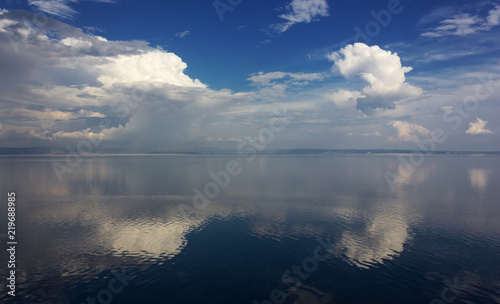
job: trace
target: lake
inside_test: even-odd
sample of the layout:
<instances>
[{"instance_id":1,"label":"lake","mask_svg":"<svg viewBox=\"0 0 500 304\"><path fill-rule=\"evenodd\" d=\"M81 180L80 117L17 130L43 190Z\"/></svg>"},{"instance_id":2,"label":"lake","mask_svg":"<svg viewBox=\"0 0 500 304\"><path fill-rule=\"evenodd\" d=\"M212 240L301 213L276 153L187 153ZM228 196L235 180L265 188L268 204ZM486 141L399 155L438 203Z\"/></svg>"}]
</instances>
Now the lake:
<instances>
[{"instance_id":1,"label":"lake","mask_svg":"<svg viewBox=\"0 0 500 304\"><path fill-rule=\"evenodd\" d=\"M7 276L7 192L16 191L16 297L9 296L6 284L0 285L1 303L264 303L500 303L500 156L426 156L421 163L392 180L404 155L267 156L159 155L104 155L82 157L80 161L67 162L66 156L0 157L0 176L3 199L0 223L1 230L0 274L5 283Z\"/></svg>"}]
</instances>

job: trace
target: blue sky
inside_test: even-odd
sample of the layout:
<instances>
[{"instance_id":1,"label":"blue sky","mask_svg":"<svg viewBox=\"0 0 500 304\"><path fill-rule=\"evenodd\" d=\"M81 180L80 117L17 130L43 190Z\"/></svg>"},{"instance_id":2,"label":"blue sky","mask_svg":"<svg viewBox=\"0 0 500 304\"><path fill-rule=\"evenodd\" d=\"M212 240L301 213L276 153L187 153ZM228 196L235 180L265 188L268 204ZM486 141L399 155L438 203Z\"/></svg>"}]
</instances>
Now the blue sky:
<instances>
[{"instance_id":1,"label":"blue sky","mask_svg":"<svg viewBox=\"0 0 500 304\"><path fill-rule=\"evenodd\" d=\"M245 145L268 149L309 148L381 148L418 149L418 143L432 141L438 150L500 150L499 59L500 1L349 1L305 0L271 1L230 0L202 1L150 1L110 0L80 1L58 0L2 1L0 8L0 145L4 147L55 146L91 147L92 152L114 150L130 152L203 150L208 149L235 150ZM270 123L280 118L284 128L270 128ZM435 137L443 133L445 140Z\"/></svg>"}]
</instances>

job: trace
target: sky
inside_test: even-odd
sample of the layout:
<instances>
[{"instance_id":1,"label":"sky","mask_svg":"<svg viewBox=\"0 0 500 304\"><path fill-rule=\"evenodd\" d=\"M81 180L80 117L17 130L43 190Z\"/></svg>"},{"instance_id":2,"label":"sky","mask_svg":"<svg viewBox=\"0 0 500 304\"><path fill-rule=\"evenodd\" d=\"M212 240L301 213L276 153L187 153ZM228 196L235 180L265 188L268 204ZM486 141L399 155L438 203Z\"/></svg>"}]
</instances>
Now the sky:
<instances>
[{"instance_id":1,"label":"sky","mask_svg":"<svg viewBox=\"0 0 500 304\"><path fill-rule=\"evenodd\" d=\"M500 1L355 0L349 1L319 0L188 0L178 1L142 0L1 0L0 5L0 147L26 147L49 146L84 152L222 151L308 148L321 149L382 149L500 151Z\"/></svg>"}]
</instances>

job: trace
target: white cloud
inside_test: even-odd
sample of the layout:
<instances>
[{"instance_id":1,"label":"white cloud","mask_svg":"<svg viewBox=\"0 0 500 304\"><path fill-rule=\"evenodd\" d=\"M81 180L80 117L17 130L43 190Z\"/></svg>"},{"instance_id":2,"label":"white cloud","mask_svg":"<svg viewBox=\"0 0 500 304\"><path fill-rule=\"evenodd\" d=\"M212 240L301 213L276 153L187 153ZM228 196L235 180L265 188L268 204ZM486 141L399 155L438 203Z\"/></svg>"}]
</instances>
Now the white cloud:
<instances>
[{"instance_id":1,"label":"white cloud","mask_svg":"<svg viewBox=\"0 0 500 304\"><path fill-rule=\"evenodd\" d=\"M61 39L60 43L66 46L76 48L89 48L92 46L92 42L87 40L77 38L73 37L66 37L68 38Z\"/></svg>"},{"instance_id":2,"label":"white cloud","mask_svg":"<svg viewBox=\"0 0 500 304\"><path fill-rule=\"evenodd\" d=\"M0 22L0 32L7 32L8 28L9 27L16 24L18 23L12 20L6 19L1 19ZM2 15L1 13L0 15Z\"/></svg>"},{"instance_id":3,"label":"white cloud","mask_svg":"<svg viewBox=\"0 0 500 304\"><path fill-rule=\"evenodd\" d=\"M305 85L312 81L319 80L323 80L325 76L320 73L293 73L281 72L271 72L267 73L261 72L251 74L247 80L251 81L253 85L266 86L274 85L276 84L275 80L280 80L285 79L285 83L289 84L300 85Z\"/></svg>"},{"instance_id":4,"label":"white cloud","mask_svg":"<svg viewBox=\"0 0 500 304\"><path fill-rule=\"evenodd\" d=\"M495 7L488 11L488 15L484 18L477 14L463 13L456 14L439 22L439 25L433 29L421 34L420 36L432 38L451 35L462 36L473 34L483 31L489 31L491 28L500 24L500 5L496 5Z\"/></svg>"},{"instance_id":5,"label":"white cloud","mask_svg":"<svg viewBox=\"0 0 500 304\"><path fill-rule=\"evenodd\" d=\"M338 70L343 76L348 77L356 76L369 83L369 85L364 87L361 93L365 96L364 98L358 97L357 102L357 108L365 112L369 112L376 108L388 108L393 109L397 100L407 97L420 95L422 90L405 82L405 73L411 71L412 67L403 67L398 54L383 50L377 46L371 46L361 43L356 43L353 45L348 45L337 52L333 52L327 56L334 64L332 70Z\"/></svg>"},{"instance_id":6,"label":"white cloud","mask_svg":"<svg viewBox=\"0 0 500 304\"><path fill-rule=\"evenodd\" d=\"M106 137L106 131L104 132L96 133L92 132L90 128L86 128L88 129L81 131L67 132L61 131L57 132L52 135L54 139L68 138L73 139L102 139Z\"/></svg>"},{"instance_id":7,"label":"white cloud","mask_svg":"<svg viewBox=\"0 0 500 304\"><path fill-rule=\"evenodd\" d=\"M51 15L57 16L63 18L68 19L72 17L77 14L77 11L70 7L70 4L78 3L78 1L72 0L28 0L29 4L33 6L36 6L39 10ZM113 0L91 0L95 2L112 3L115 1Z\"/></svg>"},{"instance_id":8,"label":"white cloud","mask_svg":"<svg viewBox=\"0 0 500 304\"><path fill-rule=\"evenodd\" d=\"M378 131L373 132L375 133L364 133L360 136L367 137L378 137L383 135Z\"/></svg>"},{"instance_id":9,"label":"white cloud","mask_svg":"<svg viewBox=\"0 0 500 304\"><path fill-rule=\"evenodd\" d=\"M0 24L10 24L0 28L11 34L19 52L15 52L7 34L0 30L0 65L6 68L0 70L0 93L2 91L0 140L7 146L74 146L81 139L103 139L101 145L94 151L113 151L142 152L174 150L195 151L206 149L236 149L238 140L255 137L261 128L268 127L276 109L285 104L290 122L272 144L278 149L292 147L320 147L363 148L368 140L376 149L390 145L402 149L413 144L406 141L423 135L415 127L399 136L386 133L388 121L409 121L420 126L437 126L442 121L440 107L449 106L464 96L474 94L474 86L459 85L437 93L431 91L419 98L407 98L405 72L410 69L403 67L397 54L364 45L347 47L338 53L337 62L344 67L344 76L356 79L344 87L341 82L303 89L296 86L320 81L330 76L324 73L259 72L246 77L255 87L249 92L234 92L228 89L216 90L189 75L186 63L177 54L148 46L146 41L115 41L96 36L50 18L46 26L23 23L23 19L32 20L30 13L15 14L6 12L0 15ZM450 84L458 84L457 79L470 77L466 72L451 78L440 72L429 81L413 78L420 86L441 85L440 79L448 79ZM396 100L397 108L391 111L378 110L369 116L353 107L390 108ZM463 134L466 121L455 135L465 148L474 138ZM476 114L481 116L499 95L495 92ZM97 123L105 118L113 121L108 129L100 130ZM387 135L395 136L394 142L386 142ZM134 90L142 97L135 103ZM17 34L21 29L30 30L28 34ZM127 103L134 103L133 108L127 108ZM125 113L115 109L126 108ZM43 35L47 40L41 41Z\"/></svg>"},{"instance_id":10,"label":"white cloud","mask_svg":"<svg viewBox=\"0 0 500 304\"><path fill-rule=\"evenodd\" d=\"M190 32L189 30L188 30L186 30L175 34L175 36L180 37L178 38L183 38L191 33Z\"/></svg>"},{"instance_id":11,"label":"white cloud","mask_svg":"<svg viewBox=\"0 0 500 304\"><path fill-rule=\"evenodd\" d=\"M183 62L181 58L174 54L160 50L150 50L140 54L130 55L120 55L116 57L107 57L105 63L96 67L99 71L99 75L97 79L107 87L111 86L118 83L127 83L142 82L170 84L183 87L196 87L205 88L206 86L196 79L194 81L182 72L187 68L187 64Z\"/></svg>"},{"instance_id":12,"label":"white cloud","mask_svg":"<svg viewBox=\"0 0 500 304\"><path fill-rule=\"evenodd\" d=\"M276 84L274 85L265 87L260 90L256 95L257 98L260 98L269 101L273 101L283 99L286 97L286 85L282 84Z\"/></svg>"},{"instance_id":13,"label":"white cloud","mask_svg":"<svg viewBox=\"0 0 500 304\"><path fill-rule=\"evenodd\" d=\"M468 129L465 132L465 134L471 135L486 134L493 134L493 132L484 128L488 122L476 117L476 122L470 122L469 125Z\"/></svg>"},{"instance_id":14,"label":"white cloud","mask_svg":"<svg viewBox=\"0 0 500 304\"><path fill-rule=\"evenodd\" d=\"M291 0L293 1L286 6L287 13L278 16L288 21L287 22L273 25L272 28L281 33L285 32L288 29L295 24L300 23L309 23L313 21L318 17L325 17L329 15L328 10L328 5L326 0Z\"/></svg>"},{"instance_id":15,"label":"white cloud","mask_svg":"<svg viewBox=\"0 0 500 304\"><path fill-rule=\"evenodd\" d=\"M339 90L332 93L329 93L324 96L329 100L333 101L336 105L341 106L346 106L355 105L357 100L357 99L366 97L363 94L357 91Z\"/></svg>"},{"instance_id":16,"label":"white cloud","mask_svg":"<svg viewBox=\"0 0 500 304\"><path fill-rule=\"evenodd\" d=\"M104 114L97 112L85 110L81 109L81 110L72 112L68 111L54 110L49 109L41 110L33 110L21 108L17 109L14 109L8 112L11 115L25 120L40 121L47 120L51 121L62 120L66 120L84 118L102 118L106 117ZM4 112L5 111L0 111L4 115L8 114Z\"/></svg>"},{"instance_id":17,"label":"white cloud","mask_svg":"<svg viewBox=\"0 0 500 304\"><path fill-rule=\"evenodd\" d=\"M184 73L187 65L180 57L173 53L149 47L142 41L109 41L104 38L86 34L78 29L52 19L43 28L36 25L23 23L23 19L33 20L27 11L20 16L8 13L0 15L0 22L7 20L10 25L3 28L10 33L0 32L0 62L2 66L15 66L0 70L0 88L2 99L1 115L6 117L0 137L11 146L24 146L43 145L50 141L52 145L72 145L80 139L104 138L101 149L119 146L128 151L150 151L172 149L189 149L191 145L205 146L209 138L235 138L233 129L218 127L216 123L222 119L218 114L227 108L227 104L238 106L260 97L283 96L285 90L279 86L269 87L269 92L234 93L229 90L211 90L199 80L191 78ZM204 133L195 144L188 141L189 127L194 123L198 124ZM14 41L22 52L16 52L8 36L28 27L33 34L16 36ZM99 119L106 118L112 121L110 126L101 130L98 126ZM47 41L41 42L37 37L48 32L52 33ZM228 141L228 145L234 146L234 141ZM212 145L220 146L219 140Z\"/></svg>"},{"instance_id":18,"label":"white cloud","mask_svg":"<svg viewBox=\"0 0 500 304\"><path fill-rule=\"evenodd\" d=\"M395 138L391 136L386 140L391 141L408 141L415 142L420 140L419 134L421 136L429 136L431 131L421 126L416 124L412 124L404 121L394 121L389 124L397 130L397 137Z\"/></svg>"},{"instance_id":19,"label":"white cloud","mask_svg":"<svg viewBox=\"0 0 500 304\"><path fill-rule=\"evenodd\" d=\"M500 24L500 7L498 4L495 8L495 9L490 10L489 13L487 17L487 24L490 26L496 26Z\"/></svg>"},{"instance_id":20,"label":"white cloud","mask_svg":"<svg viewBox=\"0 0 500 304\"><path fill-rule=\"evenodd\" d=\"M70 18L74 16L77 12L68 5L69 1L61 0L29 0L29 4L35 6L40 10L46 13L63 18Z\"/></svg>"}]
</instances>

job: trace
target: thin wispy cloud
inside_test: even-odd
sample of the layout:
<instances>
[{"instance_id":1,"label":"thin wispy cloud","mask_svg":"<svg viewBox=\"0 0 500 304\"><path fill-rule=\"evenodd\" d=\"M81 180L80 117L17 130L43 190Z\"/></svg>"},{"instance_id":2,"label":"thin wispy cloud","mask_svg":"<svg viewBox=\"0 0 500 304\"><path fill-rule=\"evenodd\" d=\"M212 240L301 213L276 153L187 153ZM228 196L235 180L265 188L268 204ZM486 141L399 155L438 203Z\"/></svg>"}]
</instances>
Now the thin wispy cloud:
<instances>
[{"instance_id":1,"label":"thin wispy cloud","mask_svg":"<svg viewBox=\"0 0 500 304\"><path fill-rule=\"evenodd\" d=\"M450 16L445 19L440 21L438 26L421 34L420 36L432 38L446 36L464 36L490 30L495 26L500 25L500 5L496 5L489 10L486 16L481 16L478 14L464 13L460 13Z\"/></svg>"},{"instance_id":2,"label":"thin wispy cloud","mask_svg":"<svg viewBox=\"0 0 500 304\"><path fill-rule=\"evenodd\" d=\"M292 26L299 23L309 23L313 21L318 20L317 17L327 17L329 14L329 9L328 4L326 0L291 0L293 1L286 6L286 13L279 15L279 17L286 20L286 22L272 25L272 29L273 29L279 33L282 33L288 30Z\"/></svg>"},{"instance_id":3,"label":"thin wispy cloud","mask_svg":"<svg viewBox=\"0 0 500 304\"><path fill-rule=\"evenodd\" d=\"M36 7L39 10L50 15L51 15L66 19L69 19L75 16L78 12L70 6L79 2L75 0L28 0L29 4ZM116 0L91 0L95 2L110 3L114 3Z\"/></svg>"},{"instance_id":4,"label":"thin wispy cloud","mask_svg":"<svg viewBox=\"0 0 500 304\"><path fill-rule=\"evenodd\" d=\"M320 73L296 73L278 72L274 72L266 73L260 72L258 73L251 74L248 80L252 82L253 85L263 86L274 85L276 80L284 80L284 82L288 84L301 85L307 85L311 81L322 80L326 77Z\"/></svg>"},{"instance_id":5,"label":"thin wispy cloud","mask_svg":"<svg viewBox=\"0 0 500 304\"><path fill-rule=\"evenodd\" d=\"M186 30L175 34L175 36L180 37L178 38L183 38L190 34L190 31L188 30Z\"/></svg>"}]
</instances>

